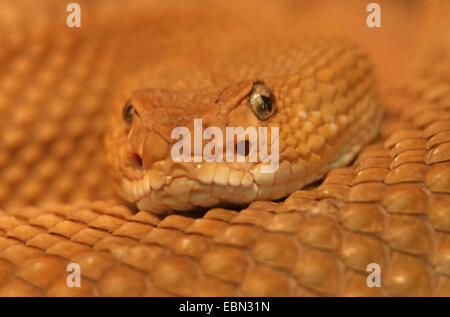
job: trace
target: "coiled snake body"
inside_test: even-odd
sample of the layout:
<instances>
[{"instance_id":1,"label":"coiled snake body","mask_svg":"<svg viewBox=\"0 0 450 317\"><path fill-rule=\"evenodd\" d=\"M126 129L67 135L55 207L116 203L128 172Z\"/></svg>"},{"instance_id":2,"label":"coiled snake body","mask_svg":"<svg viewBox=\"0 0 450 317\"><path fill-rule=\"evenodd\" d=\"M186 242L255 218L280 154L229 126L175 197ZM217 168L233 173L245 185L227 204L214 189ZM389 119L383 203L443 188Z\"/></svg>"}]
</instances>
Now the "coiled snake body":
<instances>
[{"instance_id":1,"label":"coiled snake body","mask_svg":"<svg viewBox=\"0 0 450 317\"><path fill-rule=\"evenodd\" d=\"M52 18L61 8L50 0L44 10L33 12L34 26L27 25L26 0L4 9L11 24L0 29L8 38L0 56L5 75L0 84L2 127L0 163L0 286L0 295L158 296L162 295L253 296L381 296L450 296L450 90L445 66L450 60L443 41L433 54L442 58L442 68L424 67L418 72L420 80L411 80L391 92L382 84L382 98L365 51L345 41L312 36L291 27L299 17L288 14L285 7L263 2L256 9L253 2L208 10L202 4L187 1L174 8L163 1L146 4L137 1L80 3L95 19L87 19L80 31L56 27ZM279 127L279 167L275 173L262 173L262 162L175 162L171 156L173 128L185 127L194 132L194 119L202 119L203 127L217 127L226 135L226 127ZM68 263L80 264L81 287L69 287L66 282ZM367 282L369 264L378 264L381 274L381 287L370 287ZM114 195L114 186L128 205ZM118 19L117 12L126 12L127 18ZM114 183L109 180L106 161Z\"/></svg>"}]
</instances>

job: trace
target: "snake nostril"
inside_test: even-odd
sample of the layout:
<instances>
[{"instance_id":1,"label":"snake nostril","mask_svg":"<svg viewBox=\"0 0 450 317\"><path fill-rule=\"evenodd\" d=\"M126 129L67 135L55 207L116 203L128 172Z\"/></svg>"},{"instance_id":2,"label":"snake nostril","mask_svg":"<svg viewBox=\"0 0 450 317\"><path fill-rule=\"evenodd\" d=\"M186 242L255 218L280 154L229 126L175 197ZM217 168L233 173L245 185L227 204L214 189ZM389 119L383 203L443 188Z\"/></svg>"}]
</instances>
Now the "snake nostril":
<instances>
[{"instance_id":1,"label":"snake nostril","mask_svg":"<svg viewBox=\"0 0 450 317\"><path fill-rule=\"evenodd\" d=\"M245 141L239 141L239 142L235 144L235 150L237 154L245 157L248 156L248 155L250 151L250 142L247 140L243 140Z\"/></svg>"},{"instance_id":2,"label":"snake nostril","mask_svg":"<svg viewBox=\"0 0 450 317\"><path fill-rule=\"evenodd\" d=\"M130 161L133 167L140 168L142 168L143 162L142 163L142 158L137 154L136 153L132 153L130 156Z\"/></svg>"}]
</instances>

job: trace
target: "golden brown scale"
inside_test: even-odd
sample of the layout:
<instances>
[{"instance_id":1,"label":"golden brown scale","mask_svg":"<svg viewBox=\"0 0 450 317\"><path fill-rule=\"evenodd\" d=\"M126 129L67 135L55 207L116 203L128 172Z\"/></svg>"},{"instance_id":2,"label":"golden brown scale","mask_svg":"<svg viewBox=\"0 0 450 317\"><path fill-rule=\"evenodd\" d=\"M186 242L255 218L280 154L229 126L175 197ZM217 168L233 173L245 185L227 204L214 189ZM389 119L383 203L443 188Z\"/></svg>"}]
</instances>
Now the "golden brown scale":
<instances>
[{"instance_id":1,"label":"golden brown scale","mask_svg":"<svg viewBox=\"0 0 450 317\"><path fill-rule=\"evenodd\" d=\"M175 8L162 1L145 4L139 1L80 1L81 6L91 14L80 30L67 29L59 25L65 18L65 8L56 0L36 7L19 0L0 9L0 32L9 38L0 51L0 209L0 296L70 295L115 296L199 295L370 296L450 296L450 92L448 72L438 66L448 64L448 43L443 41L448 31L447 3L423 11L423 4L415 4L415 12L425 12L414 24L401 20L405 7L393 7L381 1L387 24L382 32L389 34L384 47L373 30L359 30L353 23L366 14L363 7L343 6L334 12L348 12L327 21L338 34L345 33L366 48L374 60L387 112L379 139L362 150L351 166L332 169L317 187L297 191L281 202L259 201L242 210L211 209L202 216L193 214L158 217L143 211L133 212L115 197L105 167L102 140L109 108L123 104L143 82L149 87L168 87L188 91L190 85L222 85L227 79L220 76L230 71L218 68L217 58L224 53L239 58L238 43L263 41L277 45L277 34L295 35L298 30L307 32L314 25L324 29L324 21L311 22L326 9L309 4L288 1L282 5L262 1L215 7L183 1ZM393 21L413 32L424 23L423 35L416 38L426 46L417 50L415 68L419 77L406 76L409 59L398 58L406 51L396 49L409 38L407 32L396 35L388 25ZM68 288L66 266L72 262L81 264L82 288ZM367 288L367 265L374 262L381 265L382 288ZM388 89L393 76L405 82L398 89ZM397 63L382 59L387 51ZM208 77L200 70L207 68L213 74Z\"/></svg>"}]
</instances>

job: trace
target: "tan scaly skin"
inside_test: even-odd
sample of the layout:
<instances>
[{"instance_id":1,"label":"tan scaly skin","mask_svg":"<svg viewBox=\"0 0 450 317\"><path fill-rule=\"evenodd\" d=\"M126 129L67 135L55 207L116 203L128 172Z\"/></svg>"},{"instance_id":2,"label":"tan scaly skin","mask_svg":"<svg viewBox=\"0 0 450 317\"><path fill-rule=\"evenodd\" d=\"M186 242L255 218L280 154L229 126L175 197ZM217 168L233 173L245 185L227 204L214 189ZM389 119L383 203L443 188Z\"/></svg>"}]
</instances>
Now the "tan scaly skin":
<instances>
[{"instance_id":1,"label":"tan scaly skin","mask_svg":"<svg viewBox=\"0 0 450 317\"><path fill-rule=\"evenodd\" d=\"M115 0L77 1L87 15L79 29L64 26L65 9L59 1L41 0L38 6L27 0L0 3L0 70L0 296L446 296L450 296L450 78L449 5L447 1L399 2L379 0L382 10L382 29L366 28L364 2L258 1L178 1ZM191 128L195 117L212 126L272 126L280 128L280 168L276 174L260 174L260 163L174 163L170 156L172 128L182 126ZM273 93L276 110L267 120L259 120L251 96L255 87ZM81 287L67 286L68 263L80 264ZM368 287L368 265L375 263L380 266L381 287ZM359 45L320 36L348 38ZM129 204L115 196L114 185ZM365 51L369 55L377 76L373 75Z\"/></svg>"}]
</instances>

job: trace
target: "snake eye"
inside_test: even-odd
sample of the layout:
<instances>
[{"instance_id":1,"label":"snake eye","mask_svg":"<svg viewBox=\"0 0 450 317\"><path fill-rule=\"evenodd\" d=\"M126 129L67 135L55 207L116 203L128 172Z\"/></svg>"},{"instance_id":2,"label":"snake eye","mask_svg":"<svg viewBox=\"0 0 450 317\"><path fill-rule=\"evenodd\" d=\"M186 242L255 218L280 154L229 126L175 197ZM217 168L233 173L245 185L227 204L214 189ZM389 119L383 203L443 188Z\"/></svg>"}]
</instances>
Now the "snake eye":
<instances>
[{"instance_id":1,"label":"snake eye","mask_svg":"<svg viewBox=\"0 0 450 317\"><path fill-rule=\"evenodd\" d=\"M276 106L275 97L269 88L262 84L254 84L252 91L249 96L249 102L255 115L256 115L258 119L264 121L271 117L276 111Z\"/></svg>"},{"instance_id":2,"label":"snake eye","mask_svg":"<svg viewBox=\"0 0 450 317\"><path fill-rule=\"evenodd\" d=\"M138 115L138 113L135 109L131 102L131 100L129 100L125 105L122 111L122 115L123 119L129 128L133 123L134 115Z\"/></svg>"}]
</instances>

